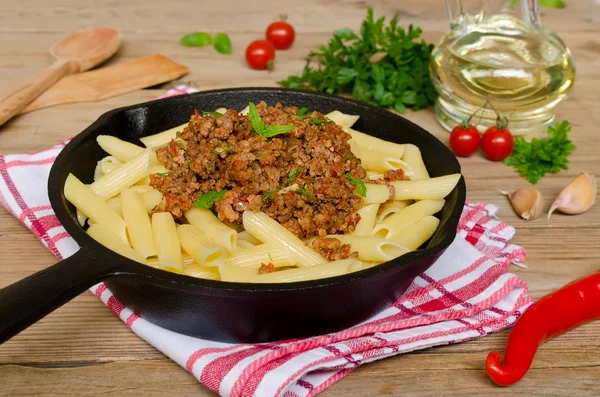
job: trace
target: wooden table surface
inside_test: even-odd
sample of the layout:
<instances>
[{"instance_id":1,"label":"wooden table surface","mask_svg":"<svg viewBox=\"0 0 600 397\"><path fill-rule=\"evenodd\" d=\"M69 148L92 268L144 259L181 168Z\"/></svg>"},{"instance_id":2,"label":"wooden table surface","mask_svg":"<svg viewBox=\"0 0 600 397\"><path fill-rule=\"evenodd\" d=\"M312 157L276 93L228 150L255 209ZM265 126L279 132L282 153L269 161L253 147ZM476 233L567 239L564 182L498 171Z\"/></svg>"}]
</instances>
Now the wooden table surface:
<instances>
[{"instance_id":1,"label":"wooden table surface","mask_svg":"<svg viewBox=\"0 0 600 397\"><path fill-rule=\"evenodd\" d=\"M279 2L260 0L245 3L228 0L209 2L146 0L125 1L109 0L0 0L0 95L50 63L49 46L67 33L85 27L107 25L122 30L124 38L122 49L110 63L118 63L160 52L191 68L189 75L173 83L95 103L74 104L45 109L16 118L0 129L0 154L44 149L80 132L106 110L151 99L172 85L185 82L206 89L240 86L275 86L277 80L301 71L306 53L328 40L333 30L344 27L357 29L370 4L378 16L401 12L401 23L422 26L425 39L434 42L448 29L444 0L381 1L373 2L346 0ZM0 395L167 395L213 395L184 370L135 335L90 293L85 293L0 347ZM439 396L444 395L525 395L588 396L600 394L600 322L588 324L542 346L525 380L510 388L495 387L484 372L485 357L491 349L504 349L508 331L467 343L401 355L361 367L322 395L326 396L369 395ZM557 215L527 223L516 218L505 198L496 194L496 189L512 189L528 185L508 167L476 156L461 160L471 200L492 202L500 207L499 217L518 228L514 242L528 249L527 270L510 269L529 283L531 296L539 297L599 268L600 205L577 217ZM566 10L542 9L543 24L559 33L574 54L578 78L569 99L557 109L558 120L568 119L574 127L571 136L576 145L569 170L543 179L538 185L548 204L568 181L581 171L600 175L598 135L600 131L600 26L586 20L582 1L567 0ZM20 222L0 209L0 288L52 264L56 260ZM252 40L262 37L265 27L280 13L287 13L298 34L292 49L278 52L276 69L272 72L249 70L244 61L244 47ZM231 56L219 55L210 48L183 48L177 41L183 34L199 30L229 33L235 50ZM446 142L447 134L436 124L431 108L405 115Z\"/></svg>"}]
</instances>

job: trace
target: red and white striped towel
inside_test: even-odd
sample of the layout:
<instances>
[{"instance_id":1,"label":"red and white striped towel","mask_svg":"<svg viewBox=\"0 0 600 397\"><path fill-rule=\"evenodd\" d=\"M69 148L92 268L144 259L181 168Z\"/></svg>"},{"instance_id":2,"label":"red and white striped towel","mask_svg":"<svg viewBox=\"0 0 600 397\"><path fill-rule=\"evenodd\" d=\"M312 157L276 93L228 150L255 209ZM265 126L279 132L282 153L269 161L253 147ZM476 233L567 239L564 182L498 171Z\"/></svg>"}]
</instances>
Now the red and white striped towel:
<instances>
[{"instance_id":1,"label":"red and white striped towel","mask_svg":"<svg viewBox=\"0 0 600 397\"><path fill-rule=\"evenodd\" d=\"M265 396L290 397L313 396L329 387L360 365L393 355L430 347L467 341L501 330L512 325L530 303L526 283L506 271L511 261L523 261L525 250L509 243L515 232L511 226L494 219L497 208L491 205L468 202L464 208L456 240L430 269L415 280L404 295L394 305L365 322L342 332L298 340L260 344L229 344L198 339L174 333L151 324L121 304L102 283L90 289L135 333L192 373L205 386L223 396ZM0 203L27 227L60 259L71 255L79 248L57 220L49 204L46 185L53 161L65 143L44 151L17 155L0 156ZM175 93L191 92L187 87L178 87Z\"/></svg>"}]
</instances>

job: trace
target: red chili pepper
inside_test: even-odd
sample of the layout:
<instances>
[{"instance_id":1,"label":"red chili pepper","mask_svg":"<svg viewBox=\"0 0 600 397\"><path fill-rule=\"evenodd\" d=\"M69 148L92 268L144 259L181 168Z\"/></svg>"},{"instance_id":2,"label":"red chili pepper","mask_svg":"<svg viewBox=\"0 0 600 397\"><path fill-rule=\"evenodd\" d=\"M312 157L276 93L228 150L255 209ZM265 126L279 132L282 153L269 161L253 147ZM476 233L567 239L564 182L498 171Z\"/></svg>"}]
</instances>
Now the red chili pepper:
<instances>
[{"instance_id":1,"label":"red chili pepper","mask_svg":"<svg viewBox=\"0 0 600 397\"><path fill-rule=\"evenodd\" d=\"M501 365L502 357L500 352L490 352L486 361L487 373L494 382L502 386L509 386L519 381L529 369L539 345L544 342L558 336L586 323L600 318L600 273L596 273L575 281L533 303L517 321L509 337L505 354L504 363Z\"/></svg>"}]
</instances>

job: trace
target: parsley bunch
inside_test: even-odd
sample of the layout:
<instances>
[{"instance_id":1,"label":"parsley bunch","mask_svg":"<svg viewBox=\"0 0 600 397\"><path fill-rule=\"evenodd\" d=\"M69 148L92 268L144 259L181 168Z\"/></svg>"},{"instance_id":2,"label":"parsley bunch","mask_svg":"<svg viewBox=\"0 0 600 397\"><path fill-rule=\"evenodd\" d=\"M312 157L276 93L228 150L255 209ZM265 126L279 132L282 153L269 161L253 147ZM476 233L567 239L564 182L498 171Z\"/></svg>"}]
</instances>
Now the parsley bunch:
<instances>
[{"instance_id":1,"label":"parsley bunch","mask_svg":"<svg viewBox=\"0 0 600 397\"><path fill-rule=\"evenodd\" d=\"M542 138L534 138L529 142L522 138L516 139L512 153L504 162L508 165L512 166L519 172L521 176L527 179L530 183L535 184L547 173L556 173L563 169L568 169L568 156L575 148L574 144L568 139L567 134L572 129L568 121L562 121L553 128L548 126L546 137Z\"/></svg>"},{"instance_id":2,"label":"parsley bunch","mask_svg":"<svg viewBox=\"0 0 600 397\"><path fill-rule=\"evenodd\" d=\"M291 76L278 83L283 86L298 89L315 90L331 94L342 93L349 93L357 99L375 105L385 107L394 107L398 112L403 112L409 107L416 110L432 104L437 96L429 75L429 65L433 45L422 41L417 41L421 34L421 29L410 25L408 30L398 26L398 15L395 15L386 25L384 16L375 21L372 9L369 9L366 18L362 24L359 35L347 28L336 31L327 46L321 46L318 51L310 52L301 76ZM312 59L316 60L316 68L311 63Z\"/></svg>"}]
</instances>

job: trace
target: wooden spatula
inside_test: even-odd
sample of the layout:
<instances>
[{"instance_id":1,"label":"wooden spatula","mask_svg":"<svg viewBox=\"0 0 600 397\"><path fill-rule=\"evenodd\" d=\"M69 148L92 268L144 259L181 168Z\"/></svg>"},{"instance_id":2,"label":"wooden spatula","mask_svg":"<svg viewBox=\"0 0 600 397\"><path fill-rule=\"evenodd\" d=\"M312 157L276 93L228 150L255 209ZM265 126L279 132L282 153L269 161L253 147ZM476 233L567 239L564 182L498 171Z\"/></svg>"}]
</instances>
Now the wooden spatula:
<instances>
[{"instance_id":1,"label":"wooden spatula","mask_svg":"<svg viewBox=\"0 0 600 397\"><path fill-rule=\"evenodd\" d=\"M98 28L79 31L66 37L54 45L51 49L51 54L57 59L52 65L40 73L32 80L23 84L4 97L0 99L0 126L15 115L20 113L27 105L61 78L69 74L78 73L85 71L105 61L117 51L121 42L121 34L116 30L109 28Z\"/></svg>"},{"instance_id":2,"label":"wooden spatula","mask_svg":"<svg viewBox=\"0 0 600 397\"><path fill-rule=\"evenodd\" d=\"M163 83L179 78L188 72L188 68L175 62L159 53L129 62L119 64L112 66L104 67L83 73L68 76L63 78L31 103L21 112L24 113L47 107L68 103L96 101Z\"/></svg>"}]
</instances>

